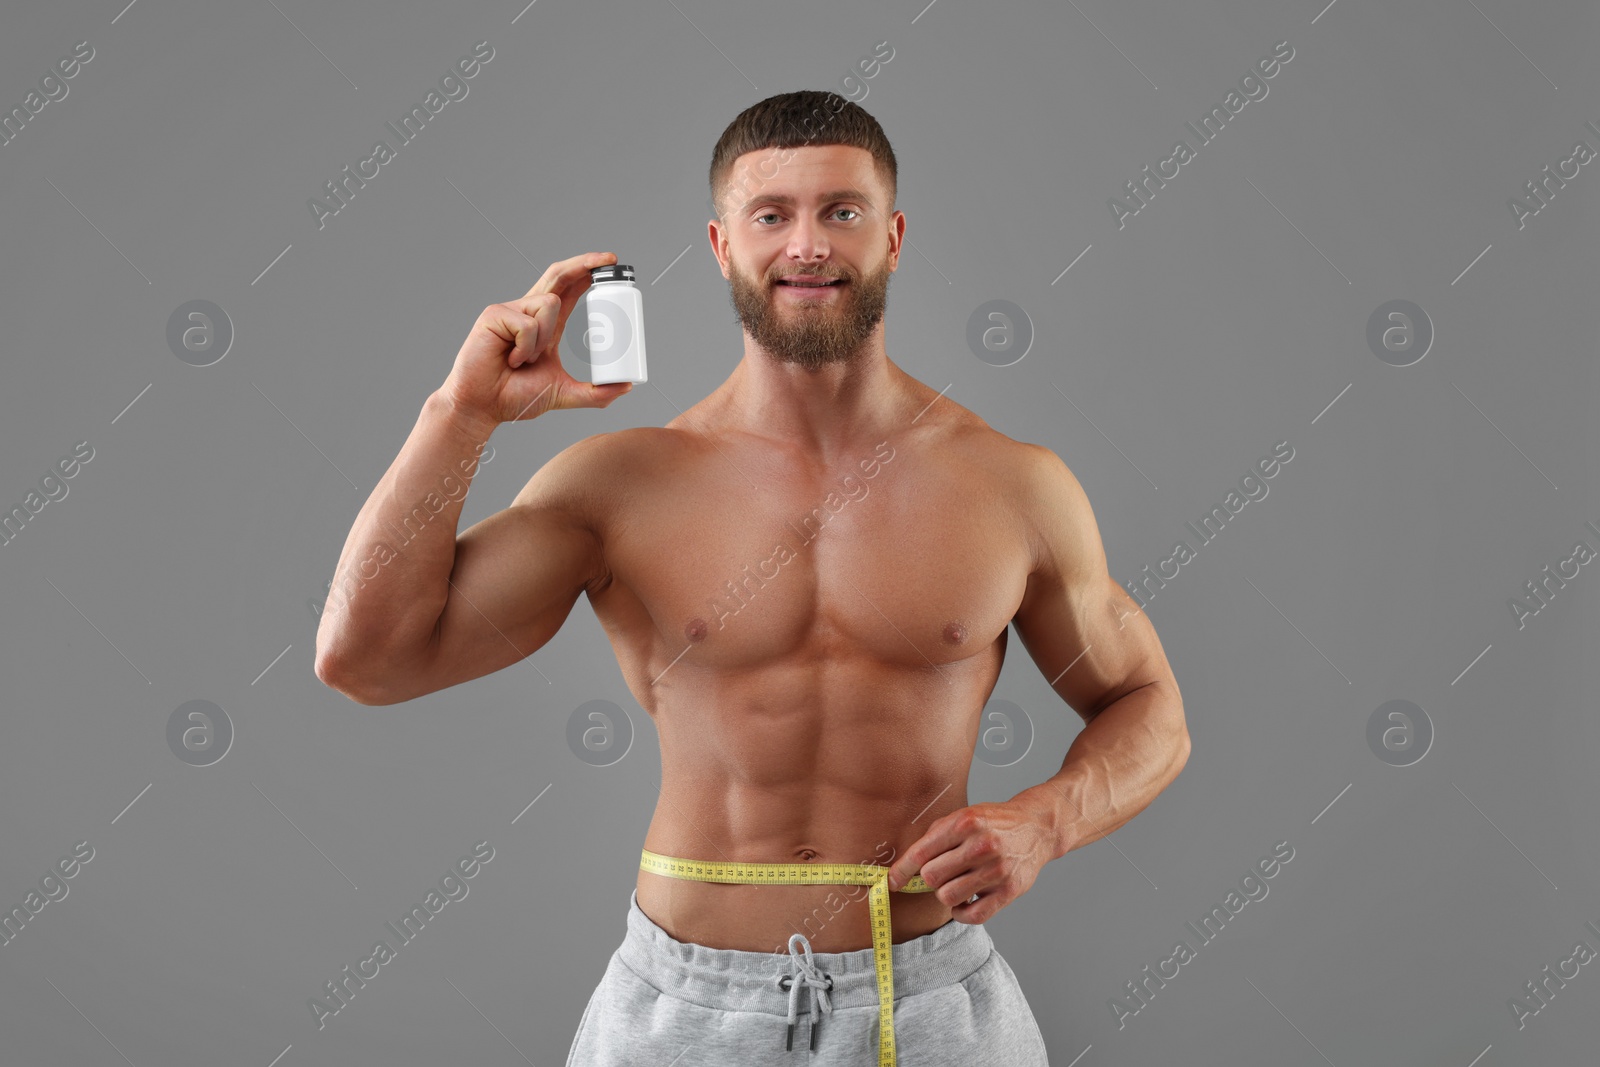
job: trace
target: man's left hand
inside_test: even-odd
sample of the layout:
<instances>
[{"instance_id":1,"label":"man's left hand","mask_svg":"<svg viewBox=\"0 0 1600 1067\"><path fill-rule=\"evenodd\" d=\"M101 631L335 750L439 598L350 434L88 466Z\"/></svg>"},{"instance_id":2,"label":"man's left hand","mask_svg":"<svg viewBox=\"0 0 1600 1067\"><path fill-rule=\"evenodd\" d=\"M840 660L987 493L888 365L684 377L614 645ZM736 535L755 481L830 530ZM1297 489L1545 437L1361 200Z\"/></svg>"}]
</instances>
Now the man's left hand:
<instances>
[{"instance_id":1,"label":"man's left hand","mask_svg":"<svg viewBox=\"0 0 1600 1067\"><path fill-rule=\"evenodd\" d=\"M1055 856L1052 830L1040 820L1037 810L1014 802L978 803L949 812L932 823L926 833L890 866L889 886L892 891L919 872L941 902L952 908L952 917L961 922L980 925L1030 889L1042 867Z\"/></svg>"}]
</instances>

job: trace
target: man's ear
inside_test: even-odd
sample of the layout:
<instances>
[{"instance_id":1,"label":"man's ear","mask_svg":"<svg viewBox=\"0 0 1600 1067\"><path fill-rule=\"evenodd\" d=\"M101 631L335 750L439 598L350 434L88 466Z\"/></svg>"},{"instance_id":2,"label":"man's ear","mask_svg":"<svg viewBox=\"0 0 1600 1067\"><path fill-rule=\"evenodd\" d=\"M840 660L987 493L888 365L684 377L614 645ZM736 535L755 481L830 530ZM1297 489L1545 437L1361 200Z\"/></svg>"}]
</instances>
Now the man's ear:
<instances>
[{"instance_id":1,"label":"man's ear","mask_svg":"<svg viewBox=\"0 0 1600 1067\"><path fill-rule=\"evenodd\" d=\"M713 219L708 222L708 238L725 280L730 280L723 252L723 244L719 230L721 224L719 220Z\"/></svg>"}]
</instances>

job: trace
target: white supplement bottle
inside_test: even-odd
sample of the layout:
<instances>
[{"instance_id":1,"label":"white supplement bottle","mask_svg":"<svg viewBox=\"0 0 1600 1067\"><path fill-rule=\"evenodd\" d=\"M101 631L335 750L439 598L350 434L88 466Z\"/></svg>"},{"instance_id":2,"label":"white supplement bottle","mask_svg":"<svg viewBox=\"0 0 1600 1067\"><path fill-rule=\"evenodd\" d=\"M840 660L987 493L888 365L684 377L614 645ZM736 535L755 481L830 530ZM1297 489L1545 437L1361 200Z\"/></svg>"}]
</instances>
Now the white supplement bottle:
<instances>
[{"instance_id":1,"label":"white supplement bottle","mask_svg":"<svg viewBox=\"0 0 1600 1067\"><path fill-rule=\"evenodd\" d=\"M593 384L647 381L645 337L642 314L642 295L636 286L634 269L631 265L617 264L591 268L591 286L585 293L586 314L588 325L584 337L590 360L590 379Z\"/></svg>"}]
</instances>

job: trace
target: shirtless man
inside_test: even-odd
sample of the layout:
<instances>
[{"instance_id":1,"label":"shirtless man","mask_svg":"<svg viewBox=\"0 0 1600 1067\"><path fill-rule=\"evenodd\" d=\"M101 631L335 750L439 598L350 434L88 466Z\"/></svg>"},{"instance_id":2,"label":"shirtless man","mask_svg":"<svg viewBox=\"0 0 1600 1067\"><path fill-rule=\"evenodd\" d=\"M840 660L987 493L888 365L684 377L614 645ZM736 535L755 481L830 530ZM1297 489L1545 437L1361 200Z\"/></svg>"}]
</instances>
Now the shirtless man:
<instances>
[{"instance_id":1,"label":"shirtless man","mask_svg":"<svg viewBox=\"0 0 1600 1067\"><path fill-rule=\"evenodd\" d=\"M663 784L643 848L668 857L735 863L849 864L888 870L891 891L919 873L931 891L892 891L892 1045L882 1049L881 980L875 977L866 886L721 884L639 870L626 935L581 1021L568 1065L691 1064L785 1063L811 1045L813 1067L891 1062L1045 1064L1043 1040L1014 976L980 925L1028 890L1045 864L1126 824L1179 774L1190 750L1178 687L1150 621L1110 575L1093 514L1078 481L1050 449L1009 439L887 358L882 317L907 222L894 205L897 167L880 127L863 109L834 95L801 91L764 100L731 123L713 154L710 241L744 327L744 357L718 389L665 425L591 435L560 452L533 475L509 507L454 537L464 495L453 495L401 554L370 552L448 475L466 475L496 426L562 409L608 406L633 386L580 383L561 368L558 343L595 267L618 262L614 253L589 253L552 264L526 295L484 309L398 456L358 515L338 562L334 592L364 580L353 597L331 596L317 635L317 677L362 704L398 703L494 672L533 654L555 634L582 592L608 633L627 686L659 731ZM1050 685L1085 721L1058 774L1002 803L966 804L966 783L984 708L1001 668L1010 625ZM821 105L830 117L806 139L792 131ZM793 1035L802 987L812 1034ZM843 283L810 290L787 283L809 278Z\"/></svg>"}]
</instances>

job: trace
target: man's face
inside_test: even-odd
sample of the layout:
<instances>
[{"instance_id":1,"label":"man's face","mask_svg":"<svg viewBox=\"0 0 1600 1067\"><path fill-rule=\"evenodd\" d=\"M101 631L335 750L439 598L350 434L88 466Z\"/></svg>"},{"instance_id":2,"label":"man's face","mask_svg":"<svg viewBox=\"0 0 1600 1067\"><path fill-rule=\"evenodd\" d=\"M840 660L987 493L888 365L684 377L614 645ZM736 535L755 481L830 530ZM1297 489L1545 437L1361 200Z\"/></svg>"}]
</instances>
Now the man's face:
<instances>
[{"instance_id":1,"label":"man's face","mask_svg":"<svg viewBox=\"0 0 1600 1067\"><path fill-rule=\"evenodd\" d=\"M737 159L723 207L730 215L709 225L731 286L731 301L745 330L772 358L812 369L859 358L884 313L890 275L897 266L903 213L885 218L888 197L877 176L870 152L853 146L832 145L760 150ZM843 281L827 288L804 288L780 281L799 274Z\"/></svg>"}]
</instances>

